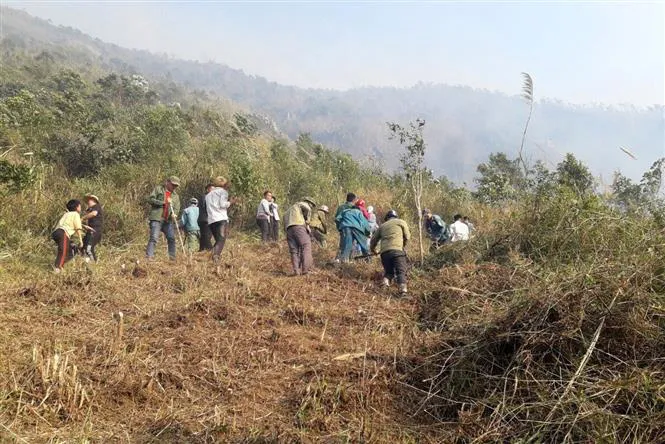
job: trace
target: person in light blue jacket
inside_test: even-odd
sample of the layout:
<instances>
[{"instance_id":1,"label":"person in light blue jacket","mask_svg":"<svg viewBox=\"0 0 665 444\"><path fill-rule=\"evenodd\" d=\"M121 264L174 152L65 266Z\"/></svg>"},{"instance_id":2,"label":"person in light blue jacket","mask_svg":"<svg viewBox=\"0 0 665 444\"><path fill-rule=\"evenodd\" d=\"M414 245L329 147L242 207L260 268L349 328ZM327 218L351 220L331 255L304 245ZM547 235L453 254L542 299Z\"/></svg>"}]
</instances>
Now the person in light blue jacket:
<instances>
[{"instance_id":1,"label":"person in light blue jacket","mask_svg":"<svg viewBox=\"0 0 665 444\"><path fill-rule=\"evenodd\" d=\"M198 200L192 197L189 201L189 205L183 212L181 218L181 225L186 235L186 248L189 253L193 253L199 250L200 234L200 228L198 224L199 215Z\"/></svg>"},{"instance_id":2,"label":"person in light blue jacket","mask_svg":"<svg viewBox=\"0 0 665 444\"><path fill-rule=\"evenodd\" d=\"M369 255L367 238L371 233L370 225L360 209L356 206L342 210L338 215L335 220L337 226L341 237L342 250L340 258L342 262L348 262L351 258L354 240L360 248L363 255Z\"/></svg>"}]
</instances>

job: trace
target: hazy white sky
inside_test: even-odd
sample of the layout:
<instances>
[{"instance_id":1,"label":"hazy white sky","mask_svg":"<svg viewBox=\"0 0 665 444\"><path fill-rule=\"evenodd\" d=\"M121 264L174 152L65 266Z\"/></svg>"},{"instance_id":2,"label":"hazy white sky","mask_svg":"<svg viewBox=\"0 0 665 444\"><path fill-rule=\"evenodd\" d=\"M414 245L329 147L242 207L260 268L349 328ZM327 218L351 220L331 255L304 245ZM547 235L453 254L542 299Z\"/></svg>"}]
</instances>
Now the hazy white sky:
<instances>
[{"instance_id":1,"label":"hazy white sky","mask_svg":"<svg viewBox=\"0 0 665 444\"><path fill-rule=\"evenodd\" d=\"M64 25L75 27L95 37L127 47L145 49L180 57L205 61L214 60L278 82L300 86L343 89L369 85L411 86L419 81L467 85L514 94L519 93L522 70L531 73L535 81L536 96L555 98L576 103L600 102L645 105L665 103L665 0L648 2L436 2L367 3L331 2L272 3L196 2L43 2L1 0L5 4Z\"/></svg>"}]
</instances>

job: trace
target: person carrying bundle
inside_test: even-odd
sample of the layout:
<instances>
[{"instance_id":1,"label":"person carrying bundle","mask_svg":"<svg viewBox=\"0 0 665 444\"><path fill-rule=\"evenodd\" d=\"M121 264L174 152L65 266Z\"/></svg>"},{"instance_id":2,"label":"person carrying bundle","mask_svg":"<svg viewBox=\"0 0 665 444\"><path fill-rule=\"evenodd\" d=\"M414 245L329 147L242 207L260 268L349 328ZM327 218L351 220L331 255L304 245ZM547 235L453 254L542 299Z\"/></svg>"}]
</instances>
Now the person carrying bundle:
<instances>
[{"instance_id":1,"label":"person carrying bundle","mask_svg":"<svg viewBox=\"0 0 665 444\"><path fill-rule=\"evenodd\" d=\"M394 210L390 210L385 217L385 221L372 236L370 243L370 250L375 253L380 253L384 272L383 285L388 288L394 279L399 286L400 293L407 294L407 258L405 248L411 237L409 228L405 221L398 218L398 213ZM376 249L380 245L380 250Z\"/></svg>"}]
</instances>

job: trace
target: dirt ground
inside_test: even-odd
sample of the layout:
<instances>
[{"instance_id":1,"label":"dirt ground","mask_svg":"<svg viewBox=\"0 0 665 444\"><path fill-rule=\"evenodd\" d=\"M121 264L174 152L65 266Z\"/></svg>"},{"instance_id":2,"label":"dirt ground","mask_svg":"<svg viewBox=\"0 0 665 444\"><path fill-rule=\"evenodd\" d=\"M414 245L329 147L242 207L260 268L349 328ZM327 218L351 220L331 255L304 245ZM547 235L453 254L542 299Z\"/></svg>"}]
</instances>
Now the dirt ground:
<instances>
[{"instance_id":1,"label":"dirt ground","mask_svg":"<svg viewBox=\"0 0 665 444\"><path fill-rule=\"evenodd\" d=\"M233 238L223 256L222 266L216 270L206 253L195 254L189 261L181 255L176 263L167 261L162 250L156 262L144 263L139 244L123 252L103 250L101 263L89 267L77 258L60 276L49 273L46 259L37 264L8 262L0 275L0 374L0 437L9 442L442 442L445 433L413 418L417 407L408 403L398 362L410 356L427 331L418 327L418 281L414 282L408 299L379 288L380 262L332 265L333 251L315 250L317 272L307 277L291 277L286 244L265 246Z\"/></svg>"}]
</instances>

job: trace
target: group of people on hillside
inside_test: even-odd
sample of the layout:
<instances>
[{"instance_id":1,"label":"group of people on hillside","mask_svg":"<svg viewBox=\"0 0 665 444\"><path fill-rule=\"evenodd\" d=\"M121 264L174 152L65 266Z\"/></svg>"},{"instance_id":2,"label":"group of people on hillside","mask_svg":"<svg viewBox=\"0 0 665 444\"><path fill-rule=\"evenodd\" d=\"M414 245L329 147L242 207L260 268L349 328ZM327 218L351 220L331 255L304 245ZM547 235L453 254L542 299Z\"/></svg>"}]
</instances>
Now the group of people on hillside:
<instances>
[{"instance_id":1,"label":"group of people on hillside","mask_svg":"<svg viewBox=\"0 0 665 444\"><path fill-rule=\"evenodd\" d=\"M340 235L340 241L336 260L347 262L351 259L354 243L358 246L365 257L369 257L371 251L375 254L380 254L384 272L383 284L388 288L394 280L398 285L401 293L407 293L406 277L407 273L406 246L411 237L408 225L398 217L397 211L392 210L388 211L382 225L378 225L375 214L369 208L365 208L365 202L349 192L345 203L339 206L335 214L336 227ZM316 214L325 216L328 212L327 207L323 206L317 209L317 203L310 197L305 197L289 208L285 214L284 219L294 275L305 275L311 272L313 267L312 240L317 229L312 227L312 221L316 227L321 220L316 218Z\"/></svg>"},{"instance_id":2,"label":"group of people on hillside","mask_svg":"<svg viewBox=\"0 0 665 444\"><path fill-rule=\"evenodd\" d=\"M152 261L161 232L166 237L169 259L175 260L177 251L176 234L180 226L184 232L186 249L190 252L212 250L213 262L219 263L228 233L229 218L228 209L238 202L237 198L229 197L230 182L223 177L216 177L206 187L205 194L198 199L192 196L183 212L177 190L181 183L178 177L172 176L153 189L148 198L149 239L146 248L146 257ZM358 250L361 258L368 258L380 253L384 272L384 285L388 286L394 281L398 284L401 292L406 294L406 247L411 237L407 223L392 209L386 213L382 224L378 223L374 208L352 193L348 193L345 202L337 207L334 217L335 227L339 234L339 244L335 262L349 262ZM267 189L257 208L256 221L263 242L276 242L279 238L279 224L283 222L294 275L306 275L314 269L312 246L314 242L325 248L327 244L329 208L325 205L320 206L309 196L288 207L281 219L274 194ZM67 203L67 212L61 217L52 234L58 248L54 267L57 273L77 253L70 240L73 236L78 236L81 253L89 261L97 261L95 248L102 239L103 212L98 198L92 194L86 196L87 210L81 217L81 202L73 199ZM447 226L441 217L428 210L424 210L425 227L434 245L467 240L474 226L464 217L455 214L453 223Z\"/></svg>"},{"instance_id":3,"label":"group of people on hillside","mask_svg":"<svg viewBox=\"0 0 665 444\"><path fill-rule=\"evenodd\" d=\"M440 215L434 214L428 209L424 209L423 214L425 228L432 242L432 249L436 249L445 243L463 241L469 240L471 234L475 229L468 217L456 213L453 217L453 222L448 226Z\"/></svg>"},{"instance_id":4,"label":"group of people on hillside","mask_svg":"<svg viewBox=\"0 0 665 444\"><path fill-rule=\"evenodd\" d=\"M150 206L149 217L150 234L146 251L146 256L149 261L154 258L156 245L159 239L160 233L164 233L167 241L167 250L170 259L175 260L177 251L176 238L176 231L180 225L185 233L185 247L188 252L203 251L211 250L213 259L217 264L224 247L228 230L228 209L237 202L237 198L229 198L228 190L231 183L223 177L216 177L207 185L205 194L199 199L193 197L189 199L187 208L183 210L179 220L177 216L180 212L180 198L176 191L180 184L180 180L175 176L171 176L161 185L156 186L147 199Z\"/></svg>"},{"instance_id":5,"label":"group of people on hillside","mask_svg":"<svg viewBox=\"0 0 665 444\"><path fill-rule=\"evenodd\" d=\"M279 225L280 223L279 208L275 197L271 191L267 190L263 193L263 198L260 202L257 210L256 221L260 231L262 242L277 242L279 239Z\"/></svg>"}]
</instances>

